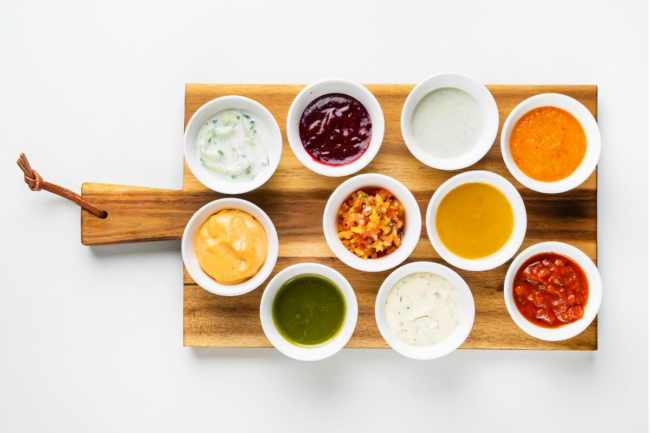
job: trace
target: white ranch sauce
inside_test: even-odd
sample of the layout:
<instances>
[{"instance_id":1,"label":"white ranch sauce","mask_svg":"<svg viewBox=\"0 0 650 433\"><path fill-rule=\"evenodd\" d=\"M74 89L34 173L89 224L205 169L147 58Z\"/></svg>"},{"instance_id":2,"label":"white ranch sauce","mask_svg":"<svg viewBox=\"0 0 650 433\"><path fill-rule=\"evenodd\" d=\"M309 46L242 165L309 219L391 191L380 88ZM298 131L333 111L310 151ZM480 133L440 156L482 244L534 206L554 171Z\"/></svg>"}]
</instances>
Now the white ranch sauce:
<instances>
[{"instance_id":1,"label":"white ranch sauce","mask_svg":"<svg viewBox=\"0 0 650 433\"><path fill-rule=\"evenodd\" d=\"M220 112L211 117L202 125L197 137L197 150L199 159L202 165L215 176L225 181L239 183L253 180L258 174L267 169L270 164L269 144L273 140L270 131L265 123L252 113L246 110L238 109L228 109Z\"/></svg>"},{"instance_id":2,"label":"white ranch sauce","mask_svg":"<svg viewBox=\"0 0 650 433\"><path fill-rule=\"evenodd\" d=\"M455 158L468 152L477 144L483 129L484 114L478 102L469 94L459 89L453 88L439 88L425 95L415 108L412 119L411 127L414 138L418 146L432 156L443 159Z\"/></svg>"},{"instance_id":3,"label":"white ranch sauce","mask_svg":"<svg viewBox=\"0 0 650 433\"><path fill-rule=\"evenodd\" d=\"M400 280L389 292L385 309L386 318L390 330L398 339L407 344L418 347L427 347L442 342L452 334L459 324L461 317L461 302L459 293L447 280L435 274L429 273L415 273Z\"/></svg>"}]
</instances>

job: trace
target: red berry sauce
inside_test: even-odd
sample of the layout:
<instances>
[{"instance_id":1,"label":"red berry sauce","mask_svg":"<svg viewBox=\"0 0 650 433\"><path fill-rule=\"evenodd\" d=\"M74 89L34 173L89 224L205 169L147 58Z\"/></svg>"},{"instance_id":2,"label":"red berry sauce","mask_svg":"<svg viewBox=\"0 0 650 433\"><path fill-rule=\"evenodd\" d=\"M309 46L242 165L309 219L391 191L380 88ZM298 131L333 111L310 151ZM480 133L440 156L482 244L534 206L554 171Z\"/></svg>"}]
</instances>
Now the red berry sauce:
<instances>
[{"instance_id":1,"label":"red berry sauce","mask_svg":"<svg viewBox=\"0 0 650 433\"><path fill-rule=\"evenodd\" d=\"M349 164L362 156L369 146L372 132L372 122L366 109L358 100L348 95L337 93L331 93L319 97L310 103L302 114L299 126L299 132L302 144L313 159L326 165L337 166Z\"/></svg>"}]
</instances>

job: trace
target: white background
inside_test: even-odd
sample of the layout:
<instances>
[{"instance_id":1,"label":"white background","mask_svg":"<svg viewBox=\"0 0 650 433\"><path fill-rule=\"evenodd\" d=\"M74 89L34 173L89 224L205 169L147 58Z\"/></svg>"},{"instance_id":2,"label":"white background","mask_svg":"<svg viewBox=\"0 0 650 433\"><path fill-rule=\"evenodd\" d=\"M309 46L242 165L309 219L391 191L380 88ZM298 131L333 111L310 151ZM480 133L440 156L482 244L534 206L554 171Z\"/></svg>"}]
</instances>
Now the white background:
<instances>
[{"instance_id":1,"label":"white background","mask_svg":"<svg viewBox=\"0 0 650 433\"><path fill-rule=\"evenodd\" d=\"M450 2L254 1L206 2L170 1L1 1L0 6L0 407L0 432L352 431L528 431L648 431L648 7L646 1L458 1ZM603 149L598 176L598 224L599 266L604 282L604 299L599 318L599 351L591 352L458 351L440 360L416 363L390 350L345 350L326 361L300 364L271 349L194 349L182 347L182 265L179 241L91 248L80 245L80 208L47 192L30 193L15 162L22 150L45 179L78 191L84 181L181 189L184 83L306 83L335 75L366 83L415 83L442 70L464 72L487 84L598 84Z\"/></svg>"}]
</instances>

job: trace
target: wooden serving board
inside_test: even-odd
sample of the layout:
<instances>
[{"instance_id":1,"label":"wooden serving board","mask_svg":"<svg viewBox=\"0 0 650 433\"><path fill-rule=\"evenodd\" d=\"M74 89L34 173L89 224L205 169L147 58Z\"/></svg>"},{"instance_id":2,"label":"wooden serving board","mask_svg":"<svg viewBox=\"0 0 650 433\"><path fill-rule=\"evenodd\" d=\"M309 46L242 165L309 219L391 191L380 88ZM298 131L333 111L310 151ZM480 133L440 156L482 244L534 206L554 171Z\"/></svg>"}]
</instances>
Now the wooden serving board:
<instances>
[{"instance_id":1,"label":"wooden serving board","mask_svg":"<svg viewBox=\"0 0 650 433\"><path fill-rule=\"evenodd\" d=\"M197 109L214 98L229 95L240 95L254 99L268 108L279 124L283 137L282 158L275 174L267 183L255 191L239 196L260 206L274 222L280 240L278 261L273 272L265 284L249 294L236 297L221 297L205 291L184 271L183 341L185 346L271 347L261 328L259 309L262 293L270 279L287 266L303 262L315 262L330 266L342 273L355 289L359 306L358 324L347 348L388 348L377 328L374 315L375 298L380 285L392 270L378 273L367 273L354 270L337 259L326 244L322 228L322 216L326 202L335 188L348 178L330 178L313 173L302 165L292 152L286 138L286 117L291 103L304 85L226 85L186 84L185 125ZM458 173L470 170L488 170L502 175L514 184L524 199L528 215L527 233L520 251L536 243L553 240L568 243L582 250L595 262L597 257L596 219L597 175L595 171L583 185L569 192L555 195L540 194L525 188L510 175L500 154L500 134L488 154L479 162L465 170L443 171L427 167L411 155L402 138L400 120L402 107L413 85L367 85L382 106L385 118L385 136L380 150L372 162L358 174L374 172L394 177L409 188L417 200L424 218L429 200L441 184ZM82 198L109 212L103 220L82 209L82 244L97 245L180 239L186 224L194 213L206 203L224 197L203 186L185 165L183 189L179 191L90 183L82 186ZM521 331L509 316L504 302L503 283L510 261L495 269L483 272L471 272L455 269L467 282L473 293L476 306L476 317L472 331L461 349L534 349L597 350L597 324L595 320L582 334L566 341L548 342L533 338ZM536 94L553 92L571 96L585 105L593 115L597 115L597 86L527 86L495 85L488 87L498 104L501 128L512 109L522 101ZM445 264L429 242L424 221L420 241L407 262L426 260Z\"/></svg>"}]
</instances>

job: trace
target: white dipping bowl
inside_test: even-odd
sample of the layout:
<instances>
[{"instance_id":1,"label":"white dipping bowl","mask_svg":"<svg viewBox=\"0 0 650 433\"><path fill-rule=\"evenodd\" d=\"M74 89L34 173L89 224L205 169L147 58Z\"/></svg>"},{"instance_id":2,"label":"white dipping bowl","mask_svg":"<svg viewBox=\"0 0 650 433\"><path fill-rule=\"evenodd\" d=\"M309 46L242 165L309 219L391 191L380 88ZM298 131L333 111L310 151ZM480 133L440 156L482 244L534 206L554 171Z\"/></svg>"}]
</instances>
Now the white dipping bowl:
<instances>
[{"instance_id":1,"label":"white dipping bowl","mask_svg":"<svg viewBox=\"0 0 650 433\"><path fill-rule=\"evenodd\" d=\"M338 272L330 267L314 263L301 263L287 268L276 275L270 282L265 289L261 300L260 315L262 326L265 334L275 348L284 354L292 358L303 361L314 361L328 358L342 349L350 339L356 326L358 315L358 305L354 291L348 281ZM278 331L273 320L272 309L273 302L279 289L287 280L302 274L317 274L327 278L336 284L340 289L344 296L346 304L346 314L343 326L335 337L320 345L309 347L296 345L286 340Z\"/></svg>"},{"instance_id":2,"label":"white dipping bowl","mask_svg":"<svg viewBox=\"0 0 650 433\"><path fill-rule=\"evenodd\" d=\"M536 338L548 341L559 341L569 339L583 332L591 323L598 313L602 300L602 281L598 269L590 258L580 250L570 245L559 242L545 242L531 246L517 256L510 266L506 275L504 283L504 294L506 306L510 315L517 325L526 333ZM514 301L513 286L515 275L524 262L534 255L551 252L569 257L582 268L588 280L589 286L589 295L583 318L559 328L550 329L537 326L528 321L519 311Z\"/></svg>"},{"instance_id":3,"label":"white dipping bowl","mask_svg":"<svg viewBox=\"0 0 650 433\"><path fill-rule=\"evenodd\" d=\"M349 266L360 271L373 272L385 271L399 265L408 258L416 246L420 236L422 223L420 209L414 196L402 183L390 177L379 174L364 174L352 178L341 184L331 195L326 205L323 220L323 227L326 240L330 248L339 259ZM401 202L405 209L405 218L404 235L402 241L402 245L391 254L377 259L363 259L348 251L343 245L338 236L338 212L341 206L352 193L367 187L386 188Z\"/></svg>"},{"instance_id":4,"label":"white dipping bowl","mask_svg":"<svg viewBox=\"0 0 650 433\"><path fill-rule=\"evenodd\" d=\"M376 299L375 308L375 314L377 325L383 337L390 346L399 353L407 357L420 360L434 359L444 356L457 349L467 338L472 328L475 317L475 306L472 293L466 282L453 270L443 265L431 262L414 262L401 267L389 275L381 286ZM409 275L421 272L436 274L445 279L456 288L460 296L461 304L461 320L455 331L443 342L427 347L416 347L407 344L398 339L391 331L387 323L385 309L388 295L393 287L403 278Z\"/></svg>"},{"instance_id":5,"label":"white dipping bowl","mask_svg":"<svg viewBox=\"0 0 650 433\"><path fill-rule=\"evenodd\" d=\"M520 247L525 236L527 224L527 215L524 203L516 188L507 180L501 176L487 171L470 171L455 176L448 180L439 187L433 195L428 207L426 217L426 224L428 236L434 248L443 259L454 266L469 271L484 271L498 267L513 257ZM446 248L440 239L436 227L436 216L438 208L442 200L452 189L467 183L483 183L491 185L501 191L507 198L512 208L514 216L514 226L512 235L503 247L495 253L484 258L472 260L463 258L454 254Z\"/></svg>"},{"instance_id":6,"label":"white dipping bowl","mask_svg":"<svg viewBox=\"0 0 650 433\"><path fill-rule=\"evenodd\" d=\"M293 152L304 166L319 174L332 177L346 176L358 172L369 164L378 152L384 138L384 116L380 105L372 93L366 88L360 84L347 79L331 78L312 83L302 90L295 98L288 112L286 130L289 143ZM372 133L370 143L364 154L356 160L348 164L339 166L330 166L315 160L305 149L300 138L299 129L300 120L304 111L311 102L319 97L331 93L339 93L348 95L358 100L366 109L371 119L372 125Z\"/></svg>"},{"instance_id":7,"label":"white dipping bowl","mask_svg":"<svg viewBox=\"0 0 650 433\"><path fill-rule=\"evenodd\" d=\"M280 161L282 150L282 138L280 129L274 117L264 106L249 98L238 96L225 96L211 101L205 104L194 113L187 125L184 136L184 152L185 160L192 174L205 186L214 191L226 194L242 194L253 190L264 184L274 173ZM198 133L204 123L215 114L226 109L244 109L254 114L268 126L272 139L269 144L270 162L268 167L251 180L244 182L234 183L223 180L202 165L199 159L197 144Z\"/></svg>"},{"instance_id":8,"label":"white dipping bowl","mask_svg":"<svg viewBox=\"0 0 650 433\"><path fill-rule=\"evenodd\" d=\"M192 279L205 290L218 295L227 296L238 296L249 292L260 286L271 273L277 261L279 245L277 233L271 219L257 206L245 200L232 198L227 198L210 202L198 210L192 217L185 228L181 245L182 255L185 266ZM268 241L268 251L266 261L257 274L248 280L236 285L223 285L218 283L200 268L195 248L196 237L201 226L213 215L224 209L238 209L251 215L261 224L266 233Z\"/></svg>"},{"instance_id":9,"label":"white dipping bowl","mask_svg":"<svg viewBox=\"0 0 650 433\"><path fill-rule=\"evenodd\" d=\"M542 193L562 193L575 188L584 182L592 173L596 167L601 153L601 137L599 128L593 116L585 106L573 98L559 94L540 94L532 97L522 102L513 110L505 121L501 135L501 152L506 165L512 175L523 185L535 191ZM570 113L579 121L583 128L587 139L587 151L581 164L569 177L555 182L543 182L532 179L522 172L513 160L510 150L510 140L513 127L521 117L531 110L545 106L553 106L564 110Z\"/></svg>"},{"instance_id":10,"label":"white dipping bowl","mask_svg":"<svg viewBox=\"0 0 650 433\"><path fill-rule=\"evenodd\" d=\"M431 167L442 170L457 170L471 166L483 158L493 145L499 128L499 115L496 103L491 93L485 86L469 76L456 73L443 73L431 76L418 84L408 96L403 108L401 118L401 127L404 140L411 153L421 162ZM431 92L441 88L456 88L469 94L475 99L482 109L484 116L483 130L478 141L470 151L465 154L452 158L439 158L431 155L422 149L417 143L413 135L411 127L413 113L422 98Z\"/></svg>"}]
</instances>

